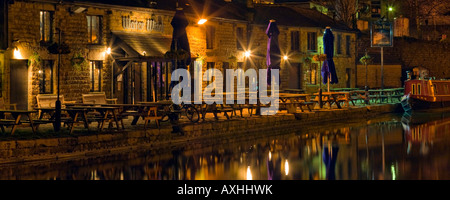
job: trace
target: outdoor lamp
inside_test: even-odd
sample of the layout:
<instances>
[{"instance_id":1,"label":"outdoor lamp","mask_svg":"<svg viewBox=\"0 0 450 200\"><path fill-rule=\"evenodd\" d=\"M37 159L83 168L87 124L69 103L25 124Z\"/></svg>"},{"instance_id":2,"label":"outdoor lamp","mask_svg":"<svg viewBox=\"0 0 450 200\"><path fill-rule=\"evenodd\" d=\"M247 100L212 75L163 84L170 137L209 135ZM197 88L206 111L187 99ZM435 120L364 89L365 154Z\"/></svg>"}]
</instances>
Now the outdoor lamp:
<instances>
[{"instance_id":1,"label":"outdoor lamp","mask_svg":"<svg viewBox=\"0 0 450 200\"><path fill-rule=\"evenodd\" d=\"M208 20L203 18L199 20L198 23L200 25L201 25L207 22L207 21Z\"/></svg>"},{"instance_id":2,"label":"outdoor lamp","mask_svg":"<svg viewBox=\"0 0 450 200\"><path fill-rule=\"evenodd\" d=\"M283 58L284 60L288 60L288 56L285 55Z\"/></svg>"},{"instance_id":3,"label":"outdoor lamp","mask_svg":"<svg viewBox=\"0 0 450 200\"><path fill-rule=\"evenodd\" d=\"M22 55L18 47L15 47L13 53L13 57L16 59L23 59Z\"/></svg>"},{"instance_id":4,"label":"outdoor lamp","mask_svg":"<svg viewBox=\"0 0 450 200\"><path fill-rule=\"evenodd\" d=\"M393 11L393 7L389 7L388 10L389 11Z\"/></svg>"},{"instance_id":5,"label":"outdoor lamp","mask_svg":"<svg viewBox=\"0 0 450 200\"><path fill-rule=\"evenodd\" d=\"M110 55L111 53L111 49L112 48L108 47L105 52L106 52L106 54Z\"/></svg>"},{"instance_id":6,"label":"outdoor lamp","mask_svg":"<svg viewBox=\"0 0 450 200\"><path fill-rule=\"evenodd\" d=\"M244 56L247 58L251 56L251 51L249 50L244 52Z\"/></svg>"}]
</instances>

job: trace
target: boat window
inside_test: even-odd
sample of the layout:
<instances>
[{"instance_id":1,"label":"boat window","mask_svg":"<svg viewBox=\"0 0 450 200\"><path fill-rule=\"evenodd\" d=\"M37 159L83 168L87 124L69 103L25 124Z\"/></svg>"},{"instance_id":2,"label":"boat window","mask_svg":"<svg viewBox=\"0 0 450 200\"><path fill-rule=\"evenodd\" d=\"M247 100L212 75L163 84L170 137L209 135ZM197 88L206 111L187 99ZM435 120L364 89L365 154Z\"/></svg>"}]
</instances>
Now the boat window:
<instances>
[{"instance_id":1,"label":"boat window","mask_svg":"<svg viewBox=\"0 0 450 200\"><path fill-rule=\"evenodd\" d=\"M421 84L417 84L417 94L420 95L421 93Z\"/></svg>"},{"instance_id":2,"label":"boat window","mask_svg":"<svg viewBox=\"0 0 450 200\"><path fill-rule=\"evenodd\" d=\"M435 94L439 93L438 92L436 84L433 84L434 95Z\"/></svg>"},{"instance_id":3,"label":"boat window","mask_svg":"<svg viewBox=\"0 0 450 200\"><path fill-rule=\"evenodd\" d=\"M411 94L415 95L416 93L416 89L415 91L416 87L415 86L417 85L413 84L412 83L412 87Z\"/></svg>"}]
</instances>

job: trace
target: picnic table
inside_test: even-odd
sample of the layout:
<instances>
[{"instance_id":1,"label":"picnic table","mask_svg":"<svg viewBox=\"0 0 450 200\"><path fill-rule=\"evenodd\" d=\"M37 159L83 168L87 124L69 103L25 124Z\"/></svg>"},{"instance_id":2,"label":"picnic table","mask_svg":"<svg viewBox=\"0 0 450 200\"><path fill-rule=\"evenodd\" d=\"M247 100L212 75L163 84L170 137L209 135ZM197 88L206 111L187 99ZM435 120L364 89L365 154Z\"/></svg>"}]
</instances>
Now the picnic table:
<instances>
[{"instance_id":1,"label":"picnic table","mask_svg":"<svg viewBox=\"0 0 450 200\"><path fill-rule=\"evenodd\" d=\"M350 97L350 92L323 92L322 95L323 101L329 104L330 109L333 103L339 108L337 109L342 109L341 105L340 107L340 102L344 102L345 103L347 107L349 107ZM319 93L314 93L314 94L316 97L317 98L313 101L318 101Z\"/></svg>"},{"instance_id":2,"label":"picnic table","mask_svg":"<svg viewBox=\"0 0 450 200\"><path fill-rule=\"evenodd\" d=\"M403 89L404 88L392 88L390 89L373 89L369 90L369 97L374 100L375 104L378 101L380 103L384 102L385 99L388 104L389 100L390 100L391 104L393 102L393 98L397 98L400 99L402 95Z\"/></svg>"},{"instance_id":3,"label":"picnic table","mask_svg":"<svg viewBox=\"0 0 450 200\"><path fill-rule=\"evenodd\" d=\"M100 106L84 105L82 106L79 105L75 106L69 106L64 110L68 113L71 118L71 120L66 121L70 128L70 133L72 133L74 123L78 123L78 117L81 115L83 119L84 125L89 131L89 122L96 121L98 122L98 130L103 132L103 127L105 122L110 121L110 127L112 122L115 122L117 130L120 130L119 121L122 122L122 128L124 128L123 123L118 117L116 111L120 107L114 106ZM89 115L90 112L93 115Z\"/></svg>"},{"instance_id":4,"label":"picnic table","mask_svg":"<svg viewBox=\"0 0 450 200\"><path fill-rule=\"evenodd\" d=\"M29 124L32 129L33 133L35 133L35 129L33 120L31 116L32 113L36 113L38 111L32 110L0 110L0 126L2 130L2 132L5 132L4 126L12 126L11 131L11 135L13 135L18 125L25 124L25 123ZM5 118L5 114L9 114L11 115L13 119L12 120L8 119ZM28 117L28 120L21 120L22 116Z\"/></svg>"},{"instance_id":5,"label":"picnic table","mask_svg":"<svg viewBox=\"0 0 450 200\"><path fill-rule=\"evenodd\" d=\"M280 101L281 99L281 104L285 106L289 113L290 112L295 112L297 105L301 110L303 113L304 111L302 107L303 106L307 106L308 110L311 111L312 111L311 107L310 106L315 104L315 102L311 102L311 95L309 94L298 94L284 93L280 93L279 96Z\"/></svg>"}]
</instances>

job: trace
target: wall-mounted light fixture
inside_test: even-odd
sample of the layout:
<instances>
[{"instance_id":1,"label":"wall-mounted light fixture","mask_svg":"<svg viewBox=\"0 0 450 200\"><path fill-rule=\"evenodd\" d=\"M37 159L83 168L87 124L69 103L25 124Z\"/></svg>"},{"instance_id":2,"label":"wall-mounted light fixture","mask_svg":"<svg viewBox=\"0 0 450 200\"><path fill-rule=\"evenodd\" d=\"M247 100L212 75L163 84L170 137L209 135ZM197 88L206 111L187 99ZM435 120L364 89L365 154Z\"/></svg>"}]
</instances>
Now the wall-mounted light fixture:
<instances>
[{"instance_id":1,"label":"wall-mounted light fixture","mask_svg":"<svg viewBox=\"0 0 450 200\"><path fill-rule=\"evenodd\" d=\"M199 20L198 23L200 25L202 25L208 21L209 20L203 18Z\"/></svg>"}]
</instances>

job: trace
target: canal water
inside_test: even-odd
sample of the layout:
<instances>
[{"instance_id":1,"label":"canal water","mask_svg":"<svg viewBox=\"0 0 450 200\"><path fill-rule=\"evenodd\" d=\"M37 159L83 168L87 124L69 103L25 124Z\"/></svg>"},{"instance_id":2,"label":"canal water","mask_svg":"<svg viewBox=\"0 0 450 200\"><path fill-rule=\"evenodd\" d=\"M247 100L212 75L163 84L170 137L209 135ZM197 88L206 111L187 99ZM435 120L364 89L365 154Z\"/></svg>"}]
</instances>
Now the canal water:
<instances>
[{"instance_id":1,"label":"canal water","mask_svg":"<svg viewBox=\"0 0 450 200\"><path fill-rule=\"evenodd\" d=\"M234 137L196 141L185 144L155 149L143 149L138 151L58 162L44 162L8 165L0 165L0 179L16 180L29 179L45 180L49 179L68 180L248 180L332 180L399 180L450 179L449 171L450 167L450 114L445 112L418 112L411 115L390 114L372 118L313 125L294 131L270 131L266 133L253 133L238 137Z\"/></svg>"}]
</instances>

